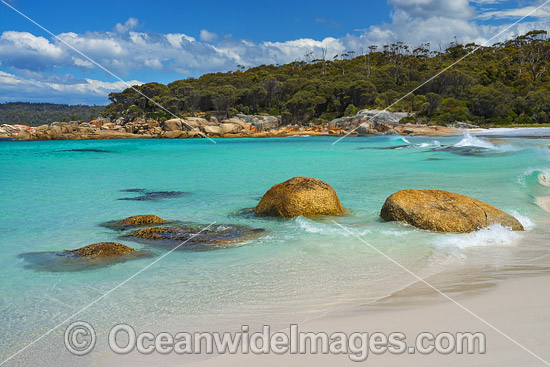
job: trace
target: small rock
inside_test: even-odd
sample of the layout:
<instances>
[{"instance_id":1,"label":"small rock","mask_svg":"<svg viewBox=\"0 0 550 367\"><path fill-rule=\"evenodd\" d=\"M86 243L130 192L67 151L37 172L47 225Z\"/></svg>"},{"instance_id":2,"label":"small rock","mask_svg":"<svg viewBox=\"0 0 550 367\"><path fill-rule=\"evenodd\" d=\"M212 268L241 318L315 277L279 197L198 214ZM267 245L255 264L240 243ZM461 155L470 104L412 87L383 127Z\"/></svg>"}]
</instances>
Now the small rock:
<instances>
[{"instance_id":1,"label":"small rock","mask_svg":"<svg viewBox=\"0 0 550 367\"><path fill-rule=\"evenodd\" d=\"M131 248L120 243L114 242L102 242L89 245L75 250L68 251L66 252L72 253L81 257L95 257L93 258L102 257L100 258L116 256L127 254L136 251Z\"/></svg>"}]
</instances>

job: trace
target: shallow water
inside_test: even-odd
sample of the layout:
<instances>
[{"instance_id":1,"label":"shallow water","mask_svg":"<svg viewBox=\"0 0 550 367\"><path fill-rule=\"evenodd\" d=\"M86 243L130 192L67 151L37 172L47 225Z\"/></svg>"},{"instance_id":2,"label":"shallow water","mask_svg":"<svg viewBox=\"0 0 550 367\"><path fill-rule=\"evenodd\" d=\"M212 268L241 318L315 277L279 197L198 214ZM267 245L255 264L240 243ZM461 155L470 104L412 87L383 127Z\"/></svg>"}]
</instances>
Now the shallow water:
<instances>
[{"instance_id":1,"label":"shallow water","mask_svg":"<svg viewBox=\"0 0 550 367\"><path fill-rule=\"evenodd\" d=\"M105 357L105 336L116 323L125 322L142 331L230 330L242 324L286 325L319 315L334 308L371 303L408 286L416 280L376 253L373 249L333 223L332 218L279 220L256 217L241 209L254 207L263 193L273 185L295 176L311 176L326 181L335 189L350 215L335 219L363 239L420 276L429 277L456 269L502 272L513 267L512 275L533 272L550 263L548 198L550 170L550 140L513 137L497 143L478 136L446 138L398 137L348 138L333 146L334 138L219 139L217 145L205 140L123 140L93 141L0 142L0 180L3 190L0 214L1 251L0 304L0 360L6 358L166 253L166 249L119 239L120 233L99 224L137 214L156 214L164 219L197 224L233 224L266 229L263 235L229 247L210 251L175 251L74 318L92 323L102 343L88 356L77 359L69 355L62 344L64 325L13 359L12 365L35 363L45 365L93 364ZM464 235L428 233L399 223L383 223L377 215L387 195L406 188L447 190L475 197L515 215L528 230L517 234L499 226ZM118 241L135 248L152 251L156 257L138 258L104 267L72 272L33 271L21 254L32 252L61 251L106 241ZM138 188L147 192L187 192L157 200L118 200L125 197L140 197L142 192L120 192Z\"/></svg>"}]
</instances>

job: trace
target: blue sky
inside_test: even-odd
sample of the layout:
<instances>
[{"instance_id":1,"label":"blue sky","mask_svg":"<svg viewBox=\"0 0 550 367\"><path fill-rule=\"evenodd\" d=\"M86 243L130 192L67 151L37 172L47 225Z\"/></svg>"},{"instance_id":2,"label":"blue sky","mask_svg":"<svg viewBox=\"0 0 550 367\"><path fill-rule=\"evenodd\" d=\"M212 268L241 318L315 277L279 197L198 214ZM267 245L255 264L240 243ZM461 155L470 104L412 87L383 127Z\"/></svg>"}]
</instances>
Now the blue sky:
<instances>
[{"instance_id":1,"label":"blue sky","mask_svg":"<svg viewBox=\"0 0 550 367\"><path fill-rule=\"evenodd\" d=\"M140 1L64 1L4 0L66 42L131 84L154 81L165 83L209 72L235 70L237 64L251 66L268 63L284 63L303 58L306 52L320 53L324 47L332 55L349 50L359 51L373 44L382 45L388 42L401 41L414 46L425 42L445 46L456 37L461 42L484 42L543 2L538 0L406 0L288 1L213 1ZM123 90L126 85L98 68L89 61L0 2L0 102L17 101L106 104L108 92ZM549 6L541 9L501 36L498 41L535 29L549 29Z\"/></svg>"}]
</instances>

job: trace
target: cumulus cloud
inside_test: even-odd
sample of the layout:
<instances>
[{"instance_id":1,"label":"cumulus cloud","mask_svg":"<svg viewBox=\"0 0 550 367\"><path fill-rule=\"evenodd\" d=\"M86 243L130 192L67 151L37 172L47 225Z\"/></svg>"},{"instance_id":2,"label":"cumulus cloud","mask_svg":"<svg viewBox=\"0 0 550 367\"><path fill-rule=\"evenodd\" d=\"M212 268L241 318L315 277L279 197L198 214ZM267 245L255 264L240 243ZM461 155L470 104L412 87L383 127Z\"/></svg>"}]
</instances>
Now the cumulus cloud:
<instances>
[{"instance_id":1,"label":"cumulus cloud","mask_svg":"<svg viewBox=\"0 0 550 367\"><path fill-rule=\"evenodd\" d=\"M138 19L130 17L124 24L118 23L115 25L114 30L117 33L126 33L130 31L135 29L138 25L139 24Z\"/></svg>"},{"instance_id":2,"label":"cumulus cloud","mask_svg":"<svg viewBox=\"0 0 550 367\"><path fill-rule=\"evenodd\" d=\"M443 47L455 40L462 43L474 42L479 44L483 44L488 41L496 42L505 40L534 29L550 29L548 18L550 14L550 6L541 9L531 15L538 20L525 21L494 39L493 37L510 25L502 24L496 26L479 22L490 19L509 19L510 23L528 14L537 6L518 7L509 9L501 9L503 3L509 3L509 0L455 0L451 1L429 0L388 0L389 4L393 6L390 23L375 25L363 30L362 34L357 37L348 37L348 42L356 48L363 47L368 44L382 45L391 42L401 41L407 44L414 46L424 43L431 43L432 48ZM486 6L492 6L489 10ZM498 5L499 9L493 8Z\"/></svg>"},{"instance_id":3,"label":"cumulus cloud","mask_svg":"<svg viewBox=\"0 0 550 367\"><path fill-rule=\"evenodd\" d=\"M210 32L208 30L204 29L203 28L200 32L200 40L206 42L213 42L217 40L218 36L216 33Z\"/></svg>"},{"instance_id":4,"label":"cumulus cloud","mask_svg":"<svg viewBox=\"0 0 550 367\"><path fill-rule=\"evenodd\" d=\"M85 75L98 71L96 66L88 59L63 43L69 44L112 72L125 78L138 71L152 70L158 73L179 74L181 78L199 75L208 72L235 70L237 65L248 67L264 64L280 64L304 59L304 55L313 52L317 58L326 49L328 58L349 50L361 51L371 45L381 45L398 41L414 46L430 42L433 48L444 47L456 38L461 43L475 42L481 44L506 28L509 23L533 10L535 5L510 7L510 0L387 0L392 8L390 22L374 25L339 38L327 37L321 40L303 38L281 42L254 42L243 39L235 39L229 35L222 37L205 29L201 30L198 39L183 33L169 33L139 32L139 20L132 18L115 25L111 31L90 31L82 33L67 32L48 39L28 32L4 31L0 36L0 70L11 73L2 76L4 81L9 79L10 83L1 86L0 99L13 98L6 90L17 84L34 96L42 88L44 96L73 92L80 96L89 95L92 101L102 92L104 97L111 91L125 86L114 83L100 84L96 79L72 80L46 80L45 75L74 70ZM550 11L549 7L540 10L526 21L502 34L495 42L510 38L534 29L550 29L548 17ZM329 22L324 18L317 18L317 22ZM30 78L31 83L24 83L23 78ZM491 19L501 19L496 25Z\"/></svg>"},{"instance_id":5,"label":"cumulus cloud","mask_svg":"<svg viewBox=\"0 0 550 367\"><path fill-rule=\"evenodd\" d=\"M491 10L487 11L480 15L479 19L501 19L520 18L528 15L533 17L542 18L548 18L550 15L550 5L539 8L536 6L527 6L518 8L495 10Z\"/></svg>"},{"instance_id":6,"label":"cumulus cloud","mask_svg":"<svg viewBox=\"0 0 550 367\"><path fill-rule=\"evenodd\" d=\"M48 81L29 78L25 78L6 72L0 71L0 94L4 101L59 102L71 104L87 103L106 104L105 96L114 91L120 91L128 87L128 85L140 85L144 83L134 80L127 82L108 82L91 79L76 79L70 75L63 78L52 78Z\"/></svg>"}]
</instances>

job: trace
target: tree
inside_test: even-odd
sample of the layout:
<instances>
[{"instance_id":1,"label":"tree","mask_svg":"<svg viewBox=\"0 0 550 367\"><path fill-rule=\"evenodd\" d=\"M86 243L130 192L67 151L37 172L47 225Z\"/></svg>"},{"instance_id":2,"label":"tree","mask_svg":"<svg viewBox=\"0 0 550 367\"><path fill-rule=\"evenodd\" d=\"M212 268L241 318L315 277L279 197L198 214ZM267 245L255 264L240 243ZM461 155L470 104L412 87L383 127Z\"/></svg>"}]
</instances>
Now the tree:
<instances>
[{"instance_id":1,"label":"tree","mask_svg":"<svg viewBox=\"0 0 550 367\"><path fill-rule=\"evenodd\" d=\"M237 88L231 85L224 85L216 89L212 94L212 101L216 110L220 111L225 113L226 117L229 117L229 110L235 103L237 99Z\"/></svg>"}]
</instances>

